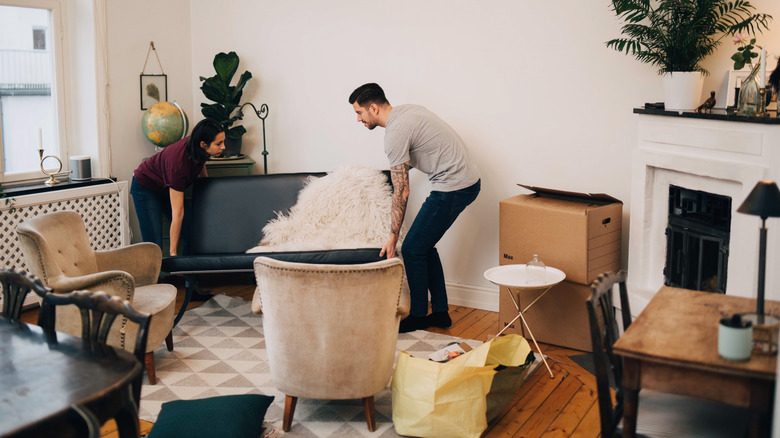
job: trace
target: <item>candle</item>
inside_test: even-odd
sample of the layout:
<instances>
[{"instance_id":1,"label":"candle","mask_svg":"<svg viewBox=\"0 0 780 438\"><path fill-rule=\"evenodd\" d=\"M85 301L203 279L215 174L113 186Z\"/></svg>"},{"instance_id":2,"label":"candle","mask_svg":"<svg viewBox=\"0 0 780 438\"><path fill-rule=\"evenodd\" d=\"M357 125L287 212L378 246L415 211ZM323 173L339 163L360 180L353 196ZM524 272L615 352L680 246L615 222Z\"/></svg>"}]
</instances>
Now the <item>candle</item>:
<instances>
[{"instance_id":1,"label":"candle","mask_svg":"<svg viewBox=\"0 0 780 438\"><path fill-rule=\"evenodd\" d=\"M42 138L42 128L39 128L38 131L39 145L39 149L43 149Z\"/></svg>"},{"instance_id":2,"label":"candle","mask_svg":"<svg viewBox=\"0 0 780 438\"><path fill-rule=\"evenodd\" d=\"M760 57L760 88L764 88L766 84L766 49L762 48L761 50Z\"/></svg>"}]
</instances>

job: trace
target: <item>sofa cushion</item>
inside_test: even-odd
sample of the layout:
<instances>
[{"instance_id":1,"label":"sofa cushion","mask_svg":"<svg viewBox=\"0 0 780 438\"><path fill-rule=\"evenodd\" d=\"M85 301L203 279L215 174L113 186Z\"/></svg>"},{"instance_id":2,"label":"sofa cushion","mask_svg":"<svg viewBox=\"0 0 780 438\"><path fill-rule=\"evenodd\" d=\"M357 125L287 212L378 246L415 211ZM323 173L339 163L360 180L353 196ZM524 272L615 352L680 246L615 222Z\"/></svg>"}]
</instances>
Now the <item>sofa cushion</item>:
<instances>
[{"instance_id":1,"label":"sofa cushion","mask_svg":"<svg viewBox=\"0 0 780 438\"><path fill-rule=\"evenodd\" d=\"M257 254L246 253L234 254L225 254L165 257L162 263L162 270L171 274L234 272L254 272L253 262L260 255L284 261L306 263L329 264L358 264L378 261L382 259L379 255L381 248L359 248L357 249L321 250L313 251L297 251Z\"/></svg>"},{"instance_id":2,"label":"sofa cushion","mask_svg":"<svg viewBox=\"0 0 780 438\"><path fill-rule=\"evenodd\" d=\"M277 212L287 212L295 203L299 193L308 177L321 177L326 173L293 173L287 174L258 175L212 178L199 178L194 182L192 196L192 223L190 235L192 254L228 254L243 252L256 245L262 238L262 226L277 216Z\"/></svg>"}]
</instances>

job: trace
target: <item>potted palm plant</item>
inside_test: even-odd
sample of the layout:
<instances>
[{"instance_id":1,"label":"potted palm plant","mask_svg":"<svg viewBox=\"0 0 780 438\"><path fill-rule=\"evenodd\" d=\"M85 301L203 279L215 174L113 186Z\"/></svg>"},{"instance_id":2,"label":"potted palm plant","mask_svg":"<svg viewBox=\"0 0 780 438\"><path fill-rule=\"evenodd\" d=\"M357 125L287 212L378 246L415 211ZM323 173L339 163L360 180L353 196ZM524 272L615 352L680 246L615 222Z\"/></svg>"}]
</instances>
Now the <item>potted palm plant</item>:
<instances>
[{"instance_id":1,"label":"potted palm plant","mask_svg":"<svg viewBox=\"0 0 780 438\"><path fill-rule=\"evenodd\" d=\"M666 110L689 110L695 108L700 101L703 78L709 72L700 65L704 59L715 51L725 36L732 36L740 32L757 33L767 29L773 16L754 12L755 8L748 0L612 0L612 10L624 23L621 29L623 36L606 42L606 46L633 56L638 60L658 67L660 75L664 77L665 104Z\"/></svg>"},{"instance_id":2,"label":"potted palm plant","mask_svg":"<svg viewBox=\"0 0 780 438\"><path fill-rule=\"evenodd\" d=\"M246 129L241 125L233 126L236 121L242 118L240 111L235 111L241 106L240 102L243 92L243 88L252 77L250 72L244 71L240 76L236 85L230 85L239 66L239 56L233 51L227 53L221 52L214 56L213 64L216 74L208 78L201 76L200 80L204 83L200 87L206 98L215 103L201 103L201 111L204 116L215 120L222 124L226 131L225 150L222 156L227 157L240 155L242 136L246 133Z\"/></svg>"}]
</instances>

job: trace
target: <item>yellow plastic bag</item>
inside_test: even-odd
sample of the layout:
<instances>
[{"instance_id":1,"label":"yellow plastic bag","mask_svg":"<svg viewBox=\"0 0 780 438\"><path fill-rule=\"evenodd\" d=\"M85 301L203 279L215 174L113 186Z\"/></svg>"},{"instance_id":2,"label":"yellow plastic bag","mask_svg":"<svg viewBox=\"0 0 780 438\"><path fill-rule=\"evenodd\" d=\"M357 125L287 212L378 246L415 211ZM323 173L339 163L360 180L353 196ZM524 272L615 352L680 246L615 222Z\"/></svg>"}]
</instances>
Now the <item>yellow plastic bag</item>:
<instances>
[{"instance_id":1,"label":"yellow plastic bag","mask_svg":"<svg viewBox=\"0 0 780 438\"><path fill-rule=\"evenodd\" d=\"M402 351L399 355L392 383L392 401L393 421L396 432L401 435L420 437L440 437L455 438L459 437L476 438L486 429L486 398L495 372L492 366L474 367L435 362L411 357L407 352Z\"/></svg>"},{"instance_id":2,"label":"yellow plastic bag","mask_svg":"<svg viewBox=\"0 0 780 438\"><path fill-rule=\"evenodd\" d=\"M516 392L527 368L530 347L525 339L517 335L508 335L485 343L463 355L445 363L440 363L414 358L405 352L400 352L392 383L392 402L394 426L398 434L419 437L479 437L487 427L487 423L495 417ZM497 376L495 369L498 365L501 370Z\"/></svg>"},{"instance_id":3,"label":"yellow plastic bag","mask_svg":"<svg viewBox=\"0 0 780 438\"><path fill-rule=\"evenodd\" d=\"M495 366L496 374L493 379L490 390L486 398L486 419L488 423L498 416L506 405L513 399L528 373L530 369L529 365L533 362L534 356L530 355L531 349L526 339L516 334L510 334L487 342L464 355L458 357L448 362L470 366L479 366L486 365Z\"/></svg>"}]
</instances>

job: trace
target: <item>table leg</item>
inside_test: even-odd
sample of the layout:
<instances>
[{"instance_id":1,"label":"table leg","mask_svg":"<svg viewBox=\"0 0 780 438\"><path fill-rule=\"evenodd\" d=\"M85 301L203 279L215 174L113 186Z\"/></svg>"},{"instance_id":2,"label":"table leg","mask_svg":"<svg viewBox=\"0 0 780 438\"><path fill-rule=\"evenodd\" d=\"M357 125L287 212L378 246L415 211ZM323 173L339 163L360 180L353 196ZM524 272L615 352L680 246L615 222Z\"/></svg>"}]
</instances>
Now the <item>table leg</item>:
<instances>
[{"instance_id":1,"label":"table leg","mask_svg":"<svg viewBox=\"0 0 780 438\"><path fill-rule=\"evenodd\" d=\"M518 315L521 319L525 328L528 332L541 357L543 362L547 368L550 375L550 378L554 378L553 372L551 370L545 358L545 356L542 352L531 331L526 321L522 315L522 311Z\"/></svg>"},{"instance_id":2,"label":"table leg","mask_svg":"<svg viewBox=\"0 0 780 438\"><path fill-rule=\"evenodd\" d=\"M639 362L628 358L624 358L623 375L622 381L624 402L623 409L623 438L632 438L636 437L636 430L638 410L639 380L640 366Z\"/></svg>"}]
</instances>

